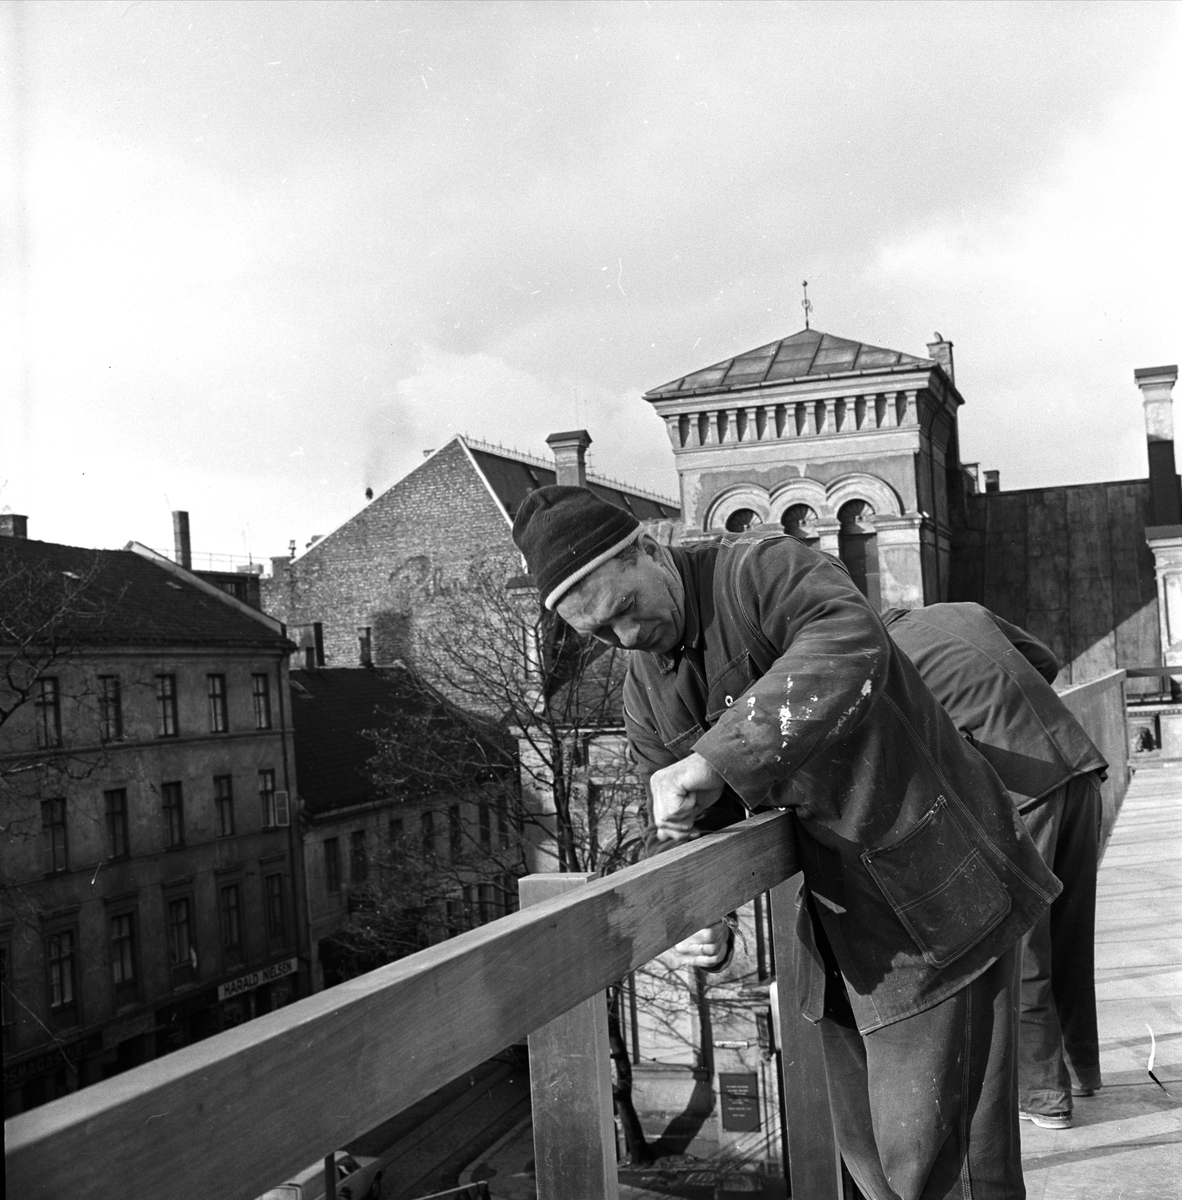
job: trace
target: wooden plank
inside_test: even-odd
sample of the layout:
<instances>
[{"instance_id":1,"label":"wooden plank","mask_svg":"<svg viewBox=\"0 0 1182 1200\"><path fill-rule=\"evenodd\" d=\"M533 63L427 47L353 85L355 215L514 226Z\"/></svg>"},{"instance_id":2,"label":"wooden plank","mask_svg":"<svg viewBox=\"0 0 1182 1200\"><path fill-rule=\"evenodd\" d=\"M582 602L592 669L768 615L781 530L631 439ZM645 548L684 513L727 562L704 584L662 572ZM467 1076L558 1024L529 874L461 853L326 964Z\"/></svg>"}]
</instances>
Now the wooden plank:
<instances>
[{"instance_id":1,"label":"wooden plank","mask_svg":"<svg viewBox=\"0 0 1182 1200\"><path fill-rule=\"evenodd\" d=\"M781 1045L781 1085L784 1101L791 1188L791 1196L809 1200L841 1200L844 1192L840 1160L833 1128L820 1030L800 1014L793 965L796 920L795 897L800 879L791 878L771 889L771 931L777 969L776 997Z\"/></svg>"},{"instance_id":2,"label":"wooden plank","mask_svg":"<svg viewBox=\"0 0 1182 1200\"><path fill-rule=\"evenodd\" d=\"M607 996L601 992L530 1033L528 1038L537 1190L537 1200L583 1200L584 1196L616 1200L619 1196L607 1018ZM524 909L587 884L592 876L580 873L530 875L519 881L520 904Z\"/></svg>"},{"instance_id":3,"label":"wooden plank","mask_svg":"<svg viewBox=\"0 0 1182 1200\"><path fill-rule=\"evenodd\" d=\"M1026 622L1027 527L1026 522L1027 498L1025 493L1009 494L987 494L987 521L985 572L983 586L983 605L1007 619L1023 627Z\"/></svg>"},{"instance_id":4,"label":"wooden plank","mask_svg":"<svg viewBox=\"0 0 1182 1200\"><path fill-rule=\"evenodd\" d=\"M1105 845L1114 825L1129 784L1130 773L1128 761L1129 747L1125 685L1127 672L1120 670L1060 693L1060 698L1080 723L1109 763L1108 778L1101 784L1102 804L1101 848Z\"/></svg>"},{"instance_id":5,"label":"wooden plank","mask_svg":"<svg viewBox=\"0 0 1182 1200\"><path fill-rule=\"evenodd\" d=\"M1072 681L1094 678L1115 668L1116 660L1112 596L1112 564L1109 540L1106 495L1102 484L1067 489Z\"/></svg>"},{"instance_id":6,"label":"wooden plank","mask_svg":"<svg viewBox=\"0 0 1182 1200\"><path fill-rule=\"evenodd\" d=\"M131 1177L141 1195L172 1195L179 1179L192 1194L222 1195L229 1179L237 1196L251 1198L375 1126L663 952L673 944L776 884L796 869L790 815L775 813L757 817L500 920L7 1121L5 1128L7 1180L15 1195L69 1196L73 1200L118 1200Z\"/></svg>"},{"instance_id":7,"label":"wooden plank","mask_svg":"<svg viewBox=\"0 0 1182 1200\"><path fill-rule=\"evenodd\" d=\"M1144 529L1149 522L1147 485L1142 481L1107 484L1110 540L1111 545L1116 649L1116 665L1120 667L1161 661L1160 631L1157 604L1157 587L1153 556L1145 540ZM1127 689L1133 694L1151 692L1155 684L1138 682Z\"/></svg>"}]
</instances>

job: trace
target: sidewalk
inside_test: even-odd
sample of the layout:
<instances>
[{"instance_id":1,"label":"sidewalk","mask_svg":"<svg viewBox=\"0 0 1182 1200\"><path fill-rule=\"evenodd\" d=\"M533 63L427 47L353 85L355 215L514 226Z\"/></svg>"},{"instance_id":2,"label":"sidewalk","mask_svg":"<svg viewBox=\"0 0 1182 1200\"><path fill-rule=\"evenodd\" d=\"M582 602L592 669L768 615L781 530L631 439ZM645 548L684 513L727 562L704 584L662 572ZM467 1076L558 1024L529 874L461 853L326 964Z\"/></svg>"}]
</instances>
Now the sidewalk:
<instances>
[{"instance_id":1,"label":"sidewalk","mask_svg":"<svg viewBox=\"0 0 1182 1200\"><path fill-rule=\"evenodd\" d=\"M1104 1086L1094 1097L1075 1099L1075 1127L1059 1132L1022 1123L1024 1169L1028 1200L1178 1200L1182 1195L1182 766L1141 768L1134 776L1101 865L1097 906L1096 960L1099 1028ZM1147 1069L1151 1043L1149 1025L1157 1044L1154 1073L1171 1095L1149 1080Z\"/></svg>"}]
</instances>

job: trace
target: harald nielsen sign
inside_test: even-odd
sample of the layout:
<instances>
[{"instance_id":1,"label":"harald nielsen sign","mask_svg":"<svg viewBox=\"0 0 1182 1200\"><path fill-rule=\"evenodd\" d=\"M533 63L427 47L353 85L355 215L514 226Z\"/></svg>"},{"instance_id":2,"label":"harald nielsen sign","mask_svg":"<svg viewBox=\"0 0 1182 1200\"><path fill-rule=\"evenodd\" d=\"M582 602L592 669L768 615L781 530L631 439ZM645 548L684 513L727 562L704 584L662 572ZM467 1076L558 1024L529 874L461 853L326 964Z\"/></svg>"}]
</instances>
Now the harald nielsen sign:
<instances>
[{"instance_id":1,"label":"harald nielsen sign","mask_svg":"<svg viewBox=\"0 0 1182 1200\"><path fill-rule=\"evenodd\" d=\"M296 973L298 966L298 957L293 957L288 959L248 973L219 986L218 991L218 1000L222 1001L252 990L285 976Z\"/></svg>"}]
</instances>

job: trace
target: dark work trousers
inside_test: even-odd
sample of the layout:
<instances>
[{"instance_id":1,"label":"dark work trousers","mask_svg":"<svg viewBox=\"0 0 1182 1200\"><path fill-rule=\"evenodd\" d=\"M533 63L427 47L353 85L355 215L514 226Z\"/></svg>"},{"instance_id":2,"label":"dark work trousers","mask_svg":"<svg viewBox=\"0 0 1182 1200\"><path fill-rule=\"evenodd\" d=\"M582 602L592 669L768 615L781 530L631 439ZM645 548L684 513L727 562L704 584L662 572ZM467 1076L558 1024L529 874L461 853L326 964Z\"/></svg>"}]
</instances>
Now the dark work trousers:
<instances>
[{"instance_id":1,"label":"dark work trousers","mask_svg":"<svg viewBox=\"0 0 1182 1200\"><path fill-rule=\"evenodd\" d=\"M854 1026L840 977L827 970L826 1014L820 1023L835 1131L843 1160L867 1200L1022 1200L1026 1194L1023 1182L1017 1096L1017 1034L1018 950L1015 946L972 982L935 1007L862 1036Z\"/></svg>"},{"instance_id":2,"label":"dark work trousers","mask_svg":"<svg viewBox=\"0 0 1182 1200\"><path fill-rule=\"evenodd\" d=\"M1100 1084L1094 965L1095 904L1101 816L1100 792L1095 773L1090 772L1067 782L1020 813L1034 842L1063 885L1062 893L1023 940L1020 1014L1019 1097L1022 1110L1045 1115L1072 1113L1072 1074L1078 1087L1096 1089Z\"/></svg>"}]
</instances>

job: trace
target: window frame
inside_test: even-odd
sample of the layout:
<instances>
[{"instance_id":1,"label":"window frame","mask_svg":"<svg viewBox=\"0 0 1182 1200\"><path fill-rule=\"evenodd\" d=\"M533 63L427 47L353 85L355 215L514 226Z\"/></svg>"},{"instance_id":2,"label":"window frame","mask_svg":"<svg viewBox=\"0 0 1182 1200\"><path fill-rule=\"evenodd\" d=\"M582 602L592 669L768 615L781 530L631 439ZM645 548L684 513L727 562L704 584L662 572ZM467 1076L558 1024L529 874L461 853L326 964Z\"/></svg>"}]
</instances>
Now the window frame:
<instances>
[{"instance_id":1,"label":"window frame","mask_svg":"<svg viewBox=\"0 0 1182 1200\"><path fill-rule=\"evenodd\" d=\"M350 832L350 884L356 885L366 882L368 878L368 860L366 848L366 829L361 829Z\"/></svg>"},{"instance_id":2,"label":"window frame","mask_svg":"<svg viewBox=\"0 0 1182 1200\"><path fill-rule=\"evenodd\" d=\"M262 828L267 829L278 828L276 797L276 773L274 768L264 768L258 770L260 804L262 812Z\"/></svg>"},{"instance_id":3,"label":"window frame","mask_svg":"<svg viewBox=\"0 0 1182 1200\"><path fill-rule=\"evenodd\" d=\"M209 673L207 677L207 689L209 728L210 734L223 734L229 732L228 695L227 680L225 673Z\"/></svg>"},{"instance_id":4,"label":"window frame","mask_svg":"<svg viewBox=\"0 0 1182 1200\"><path fill-rule=\"evenodd\" d=\"M179 713L177 679L175 673L156 674L157 738L179 737Z\"/></svg>"},{"instance_id":5,"label":"window frame","mask_svg":"<svg viewBox=\"0 0 1182 1200\"><path fill-rule=\"evenodd\" d=\"M221 838L234 836L236 832L232 774L227 773L213 776L213 794L217 824L216 837Z\"/></svg>"},{"instance_id":6,"label":"window frame","mask_svg":"<svg viewBox=\"0 0 1182 1200\"><path fill-rule=\"evenodd\" d=\"M245 941L243 935L242 904L242 886L239 879L219 884L218 899L219 926L223 963L226 969L242 965L245 961ZM234 903L230 904L226 902L232 895Z\"/></svg>"},{"instance_id":7,"label":"window frame","mask_svg":"<svg viewBox=\"0 0 1182 1200\"><path fill-rule=\"evenodd\" d=\"M166 942L171 984L174 989L195 983L197 979L197 945L194 916L194 907L191 893L167 895L165 912L166 924ZM174 912L179 910L183 906L184 910L184 926L187 954L182 958L177 957L178 946L177 933L182 926L174 917Z\"/></svg>"},{"instance_id":8,"label":"window frame","mask_svg":"<svg viewBox=\"0 0 1182 1200\"><path fill-rule=\"evenodd\" d=\"M325 887L327 893L335 895L342 891L342 886L339 837L325 838L322 843L325 873Z\"/></svg>"},{"instance_id":9,"label":"window frame","mask_svg":"<svg viewBox=\"0 0 1182 1200\"><path fill-rule=\"evenodd\" d=\"M255 725L255 730L268 730L272 728L272 719L270 695L270 677L268 673L252 673L252 701Z\"/></svg>"},{"instance_id":10,"label":"window frame","mask_svg":"<svg viewBox=\"0 0 1182 1200\"><path fill-rule=\"evenodd\" d=\"M264 876L264 910L268 941L272 947L286 946L288 942L288 932L286 916L285 886L283 872L273 872Z\"/></svg>"},{"instance_id":11,"label":"window frame","mask_svg":"<svg viewBox=\"0 0 1182 1200\"><path fill-rule=\"evenodd\" d=\"M138 1002L140 991L140 975L138 913L135 908L115 910L108 913L108 946L111 970L111 980L116 1008ZM127 921L127 937L117 937L117 924ZM130 975L121 980L117 976L120 968L130 968ZM116 957L117 947L120 953Z\"/></svg>"},{"instance_id":12,"label":"window frame","mask_svg":"<svg viewBox=\"0 0 1182 1200\"><path fill-rule=\"evenodd\" d=\"M55 676L41 676L36 681L36 693L34 697L35 725L36 744L38 749L54 749L62 747L61 698L59 679Z\"/></svg>"},{"instance_id":13,"label":"window frame","mask_svg":"<svg viewBox=\"0 0 1182 1200\"><path fill-rule=\"evenodd\" d=\"M126 786L103 790L104 809L107 839L108 860L119 860L131 857L129 824ZM116 797L120 798L118 804L113 803Z\"/></svg>"},{"instance_id":14,"label":"window frame","mask_svg":"<svg viewBox=\"0 0 1182 1200\"><path fill-rule=\"evenodd\" d=\"M67 803L65 797L54 797L41 802L43 856L43 875L59 875L69 871L69 847Z\"/></svg>"},{"instance_id":15,"label":"window frame","mask_svg":"<svg viewBox=\"0 0 1182 1200\"><path fill-rule=\"evenodd\" d=\"M100 740L104 743L123 741L124 734L121 677L116 674L102 674L98 676L100 687Z\"/></svg>"},{"instance_id":16,"label":"window frame","mask_svg":"<svg viewBox=\"0 0 1182 1200\"><path fill-rule=\"evenodd\" d=\"M161 782L161 792L162 810L164 814L165 849L178 849L186 846L184 812L183 781L173 781Z\"/></svg>"},{"instance_id":17,"label":"window frame","mask_svg":"<svg viewBox=\"0 0 1182 1200\"><path fill-rule=\"evenodd\" d=\"M79 945L77 924L71 923L55 927L45 932L46 998L51 1020L57 1025L81 1024L80 973L78 969ZM63 939L69 939L69 953L55 955L53 947ZM60 965L63 961L68 963L68 989L61 987ZM55 1004L54 997L55 985L61 990L63 998ZM70 996L63 995L67 989Z\"/></svg>"},{"instance_id":18,"label":"window frame","mask_svg":"<svg viewBox=\"0 0 1182 1200\"><path fill-rule=\"evenodd\" d=\"M420 840L422 855L425 859L432 860L436 857L435 840L434 813L430 810L422 810L420 814Z\"/></svg>"}]
</instances>

